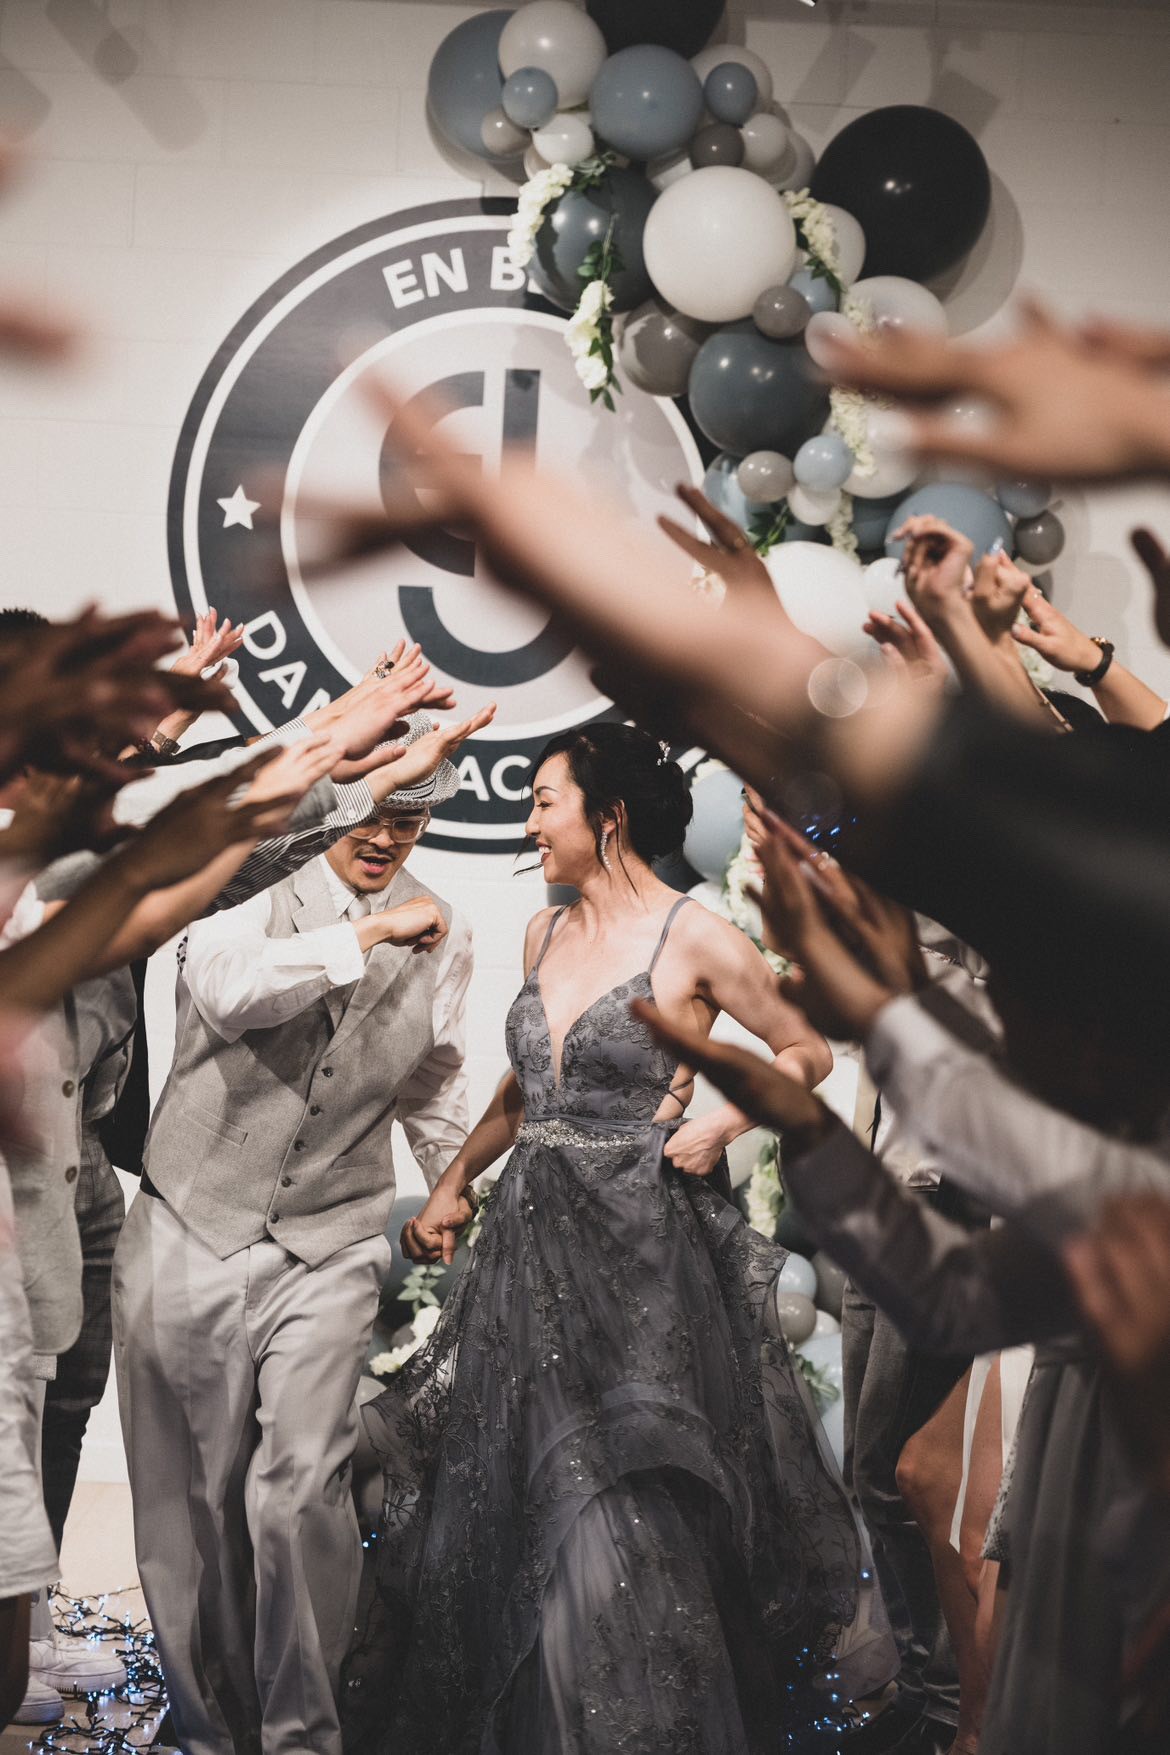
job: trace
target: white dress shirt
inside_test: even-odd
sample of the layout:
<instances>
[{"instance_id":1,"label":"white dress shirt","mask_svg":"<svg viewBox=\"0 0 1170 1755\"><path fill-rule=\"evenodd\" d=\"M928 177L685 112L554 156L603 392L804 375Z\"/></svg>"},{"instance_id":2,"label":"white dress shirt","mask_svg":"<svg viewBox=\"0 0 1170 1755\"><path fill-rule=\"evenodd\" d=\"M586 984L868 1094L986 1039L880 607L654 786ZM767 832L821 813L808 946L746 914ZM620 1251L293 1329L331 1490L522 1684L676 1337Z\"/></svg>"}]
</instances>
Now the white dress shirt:
<instances>
[{"instance_id":1,"label":"white dress shirt","mask_svg":"<svg viewBox=\"0 0 1170 1755\"><path fill-rule=\"evenodd\" d=\"M267 936L271 905L267 890L239 906L198 921L190 927L183 975L198 1013L225 1041L233 1042L248 1030L271 1028L322 999L330 990L360 981L367 966L350 913L355 896L322 855L319 863L337 910L337 923L286 937ZM463 916L453 912L447 937L429 955L438 959L433 1002L434 1047L398 1092L398 1114L411 1148L430 1183L463 1145L469 1126L467 1082L464 1070L466 998L473 965L471 932ZM370 912L381 912L388 903L387 891L369 895Z\"/></svg>"},{"instance_id":2,"label":"white dress shirt","mask_svg":"<svg viewBox=\"0 0 1170 1755\"><path fill-rule=\"evenodd\" d=\"M1010 1080L985 1053L976 1051L937 1021L920 998L903 995L883 1007L866 1039L866 1058L876 1080L946 1176L1002 1216L1018 1215L1033 1232L1042 1230L1054 1239L1091 1221L1103 1201L1115 1194L1148 1190L1170 1192L1170 1157L1164 1148L1136 1145L1101 1132L1046 1104Z\"/></svg>"}]
</instances>

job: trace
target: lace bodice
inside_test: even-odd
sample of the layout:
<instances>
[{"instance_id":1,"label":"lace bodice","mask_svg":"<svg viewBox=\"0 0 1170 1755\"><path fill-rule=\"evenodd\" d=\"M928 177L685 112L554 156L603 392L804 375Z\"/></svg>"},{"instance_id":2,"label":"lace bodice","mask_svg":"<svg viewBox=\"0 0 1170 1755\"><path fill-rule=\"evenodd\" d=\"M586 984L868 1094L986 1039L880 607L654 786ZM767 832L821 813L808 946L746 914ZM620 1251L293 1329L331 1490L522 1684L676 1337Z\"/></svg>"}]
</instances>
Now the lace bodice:
<instances>
[{"instance_id":1,"label":"lace bodice","mask_svg":"<svg viewBox=\"0 0 1170 1755\"><path fill-rule=\"evenodd\" d=\"M526 1121L559 1116L645 1125L657 1115L677 1073L678 1062L628 1010L632 998L654 999L652 975L676 915L689 899L681 896L669 911L648 968L605 992L576 1018L563 1040L559 1080L554 1065L551 1037L540 984L540 970L556 927L566 910L562 908L553 917L540 952L507 1017L506 1034L508 1054L524 1098Z\"/></svg>"}]
</instances>

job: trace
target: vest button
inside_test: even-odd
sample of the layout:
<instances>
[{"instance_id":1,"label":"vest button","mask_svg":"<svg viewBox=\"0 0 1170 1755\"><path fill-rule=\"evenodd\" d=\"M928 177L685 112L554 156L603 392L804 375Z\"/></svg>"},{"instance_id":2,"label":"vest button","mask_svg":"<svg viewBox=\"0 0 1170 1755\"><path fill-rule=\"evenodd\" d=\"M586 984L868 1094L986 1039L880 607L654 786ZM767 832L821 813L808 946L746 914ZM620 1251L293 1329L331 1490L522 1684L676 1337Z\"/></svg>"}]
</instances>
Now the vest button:
<instances>
[{"instance_id":1,"label":"vest button","mask_svg":"<svg viewBox=\"0 0 1170 1755\"><path fill-rule=\"evenodd\" d=\"M292 1178L286 1175L281 1177L281 1186L286 1187L286 1188L292 1186Z\"/></svg>"},{"instance_id":2,"label":"vest button","mask_svg":"<svg viewBox=\"0 0 1170 1755\"><path fill-rule=\"evenodd\" d=\"M322 1077L329 1078L333 1076L333 1069L330 1067L322 1067Z\"/></svg>"},{"instance_id":3,"label":"vest button","mask_svg":"<svg viewBox=\"0 0 1170 1755\"><path fill-rule=\"evenodd\" d=\"M63 1095L70 1098L75 1092L76 1088L75 1081L68 1079L63 1082L62 1089Z\"/></svg>"},{"instance_id":4,"label":"vest button","mask_svg":"<svg viewBox=\"0 0 1170 1755\"><path fill-rule=\"evenodd\" d=\"M299 1138L294 1141L294 1150L298 1151L302 1151L305 1147L306 1142L302 1139Z\"/></svg>"},{"instance_id":5,"label":"vest button","mask_svg":"<svg viewBox=\"0 0 1170 1755\"><path fill-rule=\"evenodd\" d=\"M272 1224L276 1224L280 1222L280 1214L274 1211L270 1216L270 1221Z\"/></svg>"},{"instance_id":6,"label":"vest button","mask_svg":"<svg viewBox=\"0 0 1170 1755\"><path fill-rule=\"evenodd\" d=\"M322 1112L320 1104L311 1104L309 1112L311 1116L318 1116Z\"/></svg>"},{"instance_id":7,"label":"vest button","mask_svg":"<svg viewBox=\"0 0 1170 1755\"><path fill-rule=\"evenodd\" d=\"M75 1180L78 1174L78 1166L69 1166L64 1173L66 1182L71 1183Z\"/></svg>"}]
</instances>

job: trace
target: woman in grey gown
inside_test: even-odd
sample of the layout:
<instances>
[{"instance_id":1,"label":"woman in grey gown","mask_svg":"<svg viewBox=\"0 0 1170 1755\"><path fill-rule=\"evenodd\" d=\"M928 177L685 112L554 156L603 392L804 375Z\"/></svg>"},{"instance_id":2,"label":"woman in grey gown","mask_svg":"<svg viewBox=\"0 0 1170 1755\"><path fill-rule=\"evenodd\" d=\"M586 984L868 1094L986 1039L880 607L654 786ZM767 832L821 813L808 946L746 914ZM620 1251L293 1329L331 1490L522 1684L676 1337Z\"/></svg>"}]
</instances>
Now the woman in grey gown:
<instances>
[{"instance_id":1,"label":"woman in grey gown","mask_svg":"<svg viewBox=\"0 0 1170 1755\"><path fill-rule=\"evenodd\" d=\"M530 825L548 881L577 887L580 901L536 916L526 937L526 978L506 1021L511 1073L402 1241L416 1261L452 1253L471 1181L512 1146L471 1257L427 1346L363 1413L386 1476L373 1591L342 1681L348 1746L411 1755L762 1755L800 1746L828 1700L815 1689L853 1612L858 1560L854 1527L842 1492L823 1462L805 1396L782 1339L765 1324L765 1303L785 1253L750 1229L730 1201L722 1147L748 1124L734 1107L682 1120L692 1078L629 1012L631 998L650 999L667 1015L708 1029L723 1008L770 1044L778 1066L811 1087L832 1064L825 1044L781 997L765 962L743 934L658 880L649 860L680 845L691 807L681 771L644 732L604 723L554 739L537 763Z\"/></svg>"}]
</instances>

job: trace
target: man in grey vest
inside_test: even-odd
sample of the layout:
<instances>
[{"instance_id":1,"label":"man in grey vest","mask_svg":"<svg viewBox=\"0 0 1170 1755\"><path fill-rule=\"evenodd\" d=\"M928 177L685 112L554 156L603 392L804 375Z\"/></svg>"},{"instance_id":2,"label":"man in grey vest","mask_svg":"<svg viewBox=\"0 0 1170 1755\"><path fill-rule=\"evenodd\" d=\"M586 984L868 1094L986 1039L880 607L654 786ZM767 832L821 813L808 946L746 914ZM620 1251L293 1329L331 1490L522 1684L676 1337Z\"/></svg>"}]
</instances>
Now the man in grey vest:
<instances>
[{"instance_id":1,"label":"man in grey vest","mask_svg":"<svg viewBox=\"0 0 1170 1755\"><path fill-rule=\"evenodd\" d=\"M341 1747L334 1691L355 1614L361 1548L350 1492L350 1462L357 1434L355 1395L390 1254L385 1234L395 1190L390 1133L397 1118L432 1186L466 1137L468 1118L462 1060L471 935L450 909L402 868L428 817L387 811L257 898L193 925L180 987L175 1060L148 1135L142 1193L132 1205L115 1255L113 1298L119 1392L133 1494L138 1565L170 1692L173 1721L185 1754L337 1755Z\"/></svg>"}]
</instances>

